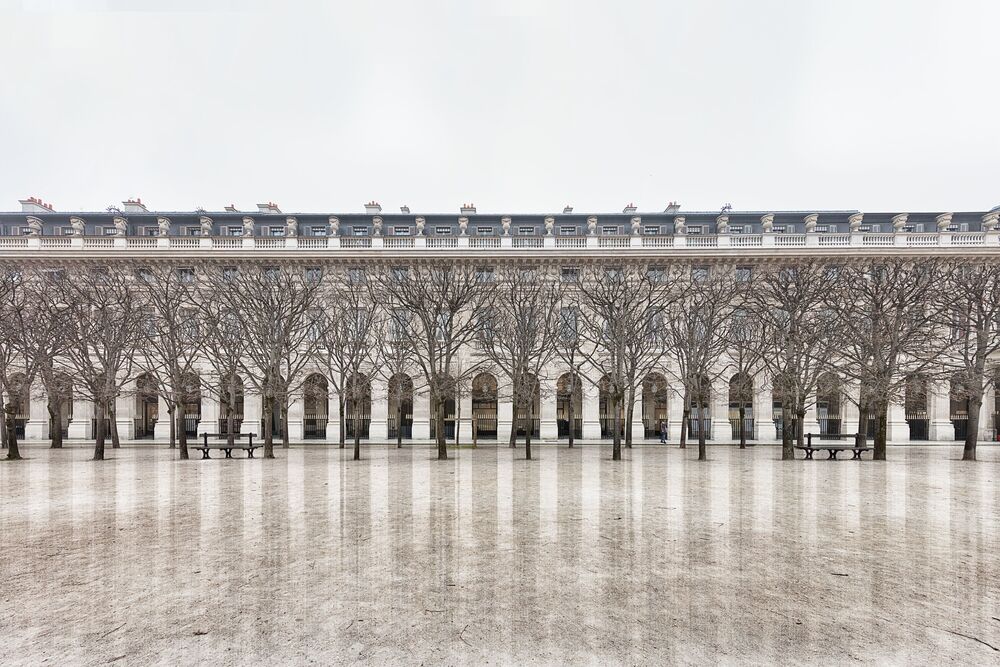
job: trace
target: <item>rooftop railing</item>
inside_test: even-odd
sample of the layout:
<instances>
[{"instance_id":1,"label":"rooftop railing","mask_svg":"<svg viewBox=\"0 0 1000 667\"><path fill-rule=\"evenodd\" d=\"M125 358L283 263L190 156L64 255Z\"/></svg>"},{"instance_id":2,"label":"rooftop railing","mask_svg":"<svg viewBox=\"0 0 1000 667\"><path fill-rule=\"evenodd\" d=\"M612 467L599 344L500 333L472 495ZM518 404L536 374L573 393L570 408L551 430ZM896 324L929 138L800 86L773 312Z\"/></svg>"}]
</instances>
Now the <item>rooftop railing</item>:
<instances>
[{"instance_id":1,"label":"rooftop railing","mask_svg":"<svg viewBox=\"0 0 1000 667\"><path fill-rule=\"evenodd\" d=\"M0 237L0 251L53 251L94 250L103 251L128 250L149 251L180 250L197 252L212 251L273 251L390 250L394 251L453 250L489 251L506 249L527 251L632 250L670 250L679 252L714 250L736 252L771 248L864 249L951 247L1000 247L1000 229L985 232L883 233L831 233L646 236L529 236L389 237L207 237L23 236Z\"/></svg>"}]
</instances>

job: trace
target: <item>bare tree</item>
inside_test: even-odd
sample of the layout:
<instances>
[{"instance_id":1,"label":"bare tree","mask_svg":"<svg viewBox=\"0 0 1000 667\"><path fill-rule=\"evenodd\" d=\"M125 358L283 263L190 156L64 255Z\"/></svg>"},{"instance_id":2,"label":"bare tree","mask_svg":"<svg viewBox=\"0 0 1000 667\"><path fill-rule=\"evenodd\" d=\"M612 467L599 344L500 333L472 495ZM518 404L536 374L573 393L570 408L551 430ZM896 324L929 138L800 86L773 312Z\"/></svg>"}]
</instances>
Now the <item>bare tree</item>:
<instances>
[{"instance_id":1,"label":"bare tree","mask_svg":"<svg viewBox=\"0 0 1000 667\"><path fill-rule=\"evenodd\" d=\"M963 452L963 460L976 460L976 450L979 436L980 414L986 390L995 377L987 366L988 360L1000 350L1000 264L995 260L971 259L951 265L945 282L944 301L950 320L950 338L944 358L946 368L953 371L952 377L958 380L961 397L968 401L968 421Z\"/></svg>"},{"instance_id":2,"label":"bare tree","mask_svg":"<svg viewBox=\"0 0 1000 667\"><path fill-rule=\"evenodd\" d=\"M674 284L681 289L683 296L673 304L663 324L666 345L672 356L671 370L684 393L684 422L688 422L692 400L696 407L696 418L698 426L698 460L707 460L707 455L703 408L708 401L713 380L726 370L727 365L719 362L728 347L727 325L731 320L733 291L735 287L733 272L723 266L692 266L686 276L677 278ZM686 434L682 424L682 442Z\"/></svg>"},{"instance_id":3,"label":"bare tree","mask_svg":"<svg viewBox=\"0 0 1000 667\"><path fill-rule=\"evenodd\" d=\"M290 443L287 422L289 396L304 382L304 371L314 361L319 338L316 334L315 316L323 274L303 270L295 265L282 267L247 263L234 268L228 279L215 286L219 297L230 304L246 341L245 354L239 359L242 373L262 398L264 458L273 458L273 412L277 406L282 424L282 444L286 449Z\"/></svg>"},{"instance_id":4,"label":"bare tree","mask_svg":"<svg viewBox=\"0 0 1000 667\"><path fill-rule=\"evenodd\" d=\"M556 334L552 341L553 349L563 368L568 368L568 382L562 389L569 394L567 417L568 423L568 447L573 449L575 437L575 421L577 417L575 413L575 397L577 392L582 390L582 376L586 358L582 351L583 339L579 333L580 320L578 295L576 291L577 272L573 271L568 277L570 284L564 286L562 297L559 307L559 315Z\"/></svg>"},{"instance_id":5,"label":"bare tree","mask_svg":"<svg viewBox=\"0 0 1000 667\"><path fill-rule=\"evenodd\" d=\"M803 259L791 264L760 265L747 304L752 305L751 316L759 318L766 330L763 363L773 379L775 392L782 398L782 460L794 460L793 415L798 426L797 435L799 444L803 444L805 413L814 396L819 377L827 367L841 339L836 330L837 315L830 307L831 290L835 284L835 278L826 262L812 259Z\"/></svg>"},{"instance_id":6,"label":"bare tree","mask_svg":"<svg viewBox=\"0 0 1000 667\"><path fill-rule=\"evenodd\" d=\"M752 309L748 309L746 302L749 294L752 290L752 267L736 267L733 274L736 288L733 293L733 308L723 331L726 341L728 355L731 360L734 373L732 388L736 390L739 399L738 414L739 447L744 450L747 441L746 422L746 396L753 397L754 380L764 369L765 342L767 334L764 322L759 318L752 316ZM761 413L765 406L758 406L756 412ZM770 414L764 414L765 418L771 419Z\"/></svg>"},{"instance_id":7,"label":"bare tree","mask_svg":"<svg viewBox=\"0 0 1000 667\"><path fill-rule=\"evenodd\" d=\"M50 286L58 296L57 302L65 314L67 345L56 363L57 369L73 375L78 379L78 388L85 397L95 404L95 460L104 460L107 415L114 413L110 406L122 392L122 387L131 375L140 342L141 308L129 268L124 265L109 266L86 264L69 269L50 273Z\"/></svg>"},{"instance_id":8,"label":"bare tree","mask_svg":"<svg viewBox=\"0 0 1000 667\"><path fill-rule=\"evenodd\" d=\"M138 360L139 365L156 380L164 398L171 407L170 413L173 417L170 444L173 448L176 433L180 459L188 459L185 406L194 399L196 391L200 393L200 384L195 384L197 362L204 356L205 339L201 331L199 304L203 299L198 286L204 277L196 275L194 267L169 264L154 264L136 269L138 303L143 313L143 325L140 329L142 340L142 353Z\"/></svg>"},{"instance_id":9,"label":"bare tree","mask_svg":"<svg viewBox=\"0 0 1000 667\"><path fill-rule=\"evenodd\" d=\"M458 370L471 375L481 366L475 363L459 369L459 355L475 338L480 323L473 313L491 308L492 292L484 287L480 276L471 264L429 262L408 267L388 266L378 273L379 290L386 300L387 307L394 308L401 326L405 327L412 344L410 349L415 366L419 368L429 395L436 426L435 435L439 460L448 459L445 436L445 408L447 399L455 393Z\"/></svg>"},{"instance_id":10,"label":"bare tree","mask_svg":"<svg viewBox=\"0 0 1000 667\"><path fill-rule=\"evenodd\" d=\"M510 390L515 420L523 411L529 415L544 372L556 354L556 339L559 334L559 304L562 297L561 284L549 275L540 274L533 268L510 266L503 269L489 287L495 294L491 309L482 311L477 339L480 353L505 377ZM531 441L533 423L524 424L526 460L532 460ZM510 443L514 445L518 429L512 425Z\"/></svg>"},{"instance_id":11,"label":"bare tree","mask_svg":"<svg viewBox=\"0 0 1000 667\"><path fill-rule=\"evenodd\" d=\"M372 301L379 306L375 309L376 316L373 325L374 352L377 358L373 365L375 373L384 380L387 390L386 398L390 405L395 407L396 443L397 448L402 448L404 411L404 400L408 397L412 400L414 390L413 379L413 340L409 335L409 317L406 310L389 303L390 296L374 291ZM380 290L381 282L376 282L375 290Z\"/></svg>"}]
</instances>

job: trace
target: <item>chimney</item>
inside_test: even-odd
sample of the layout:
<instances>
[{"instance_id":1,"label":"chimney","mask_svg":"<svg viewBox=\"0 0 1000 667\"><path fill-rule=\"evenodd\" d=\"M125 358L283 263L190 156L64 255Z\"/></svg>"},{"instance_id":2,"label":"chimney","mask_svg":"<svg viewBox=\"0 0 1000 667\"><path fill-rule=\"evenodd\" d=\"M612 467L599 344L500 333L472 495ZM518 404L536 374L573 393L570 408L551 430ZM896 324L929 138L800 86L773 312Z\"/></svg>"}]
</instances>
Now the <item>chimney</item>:
<instances>
[{"instance_id":1,"label":"chimney","mask_svg":"<svg viewBox=\"0 0 1000 667\"><path fill-rule=\"evenodd\" d=\"M463 204L460 209L460 213L463 215L473 215L477 213L476 208L474 204L470 203L468 204Z\"/></svg>"},{"instance_id":2,"label":"chimney","mask_svg":"<svg viewBox=\"0 0 1000 667\"><path fill-rule=\"evenodd\" d=\"M141 198L137 197L138 198L126 200L122 202L123 206L123 213L148 213L147 207L142 203Z\"/></svg>"},{"instance_id":3,"label":"chimney","mask_svg":"<svg viewBox=\"0 0 1000 667\"><path fill-rule=\"evenodd\" d=\"M373 200L366 204L365 203L365 208L366 214L371 215L375 215L379 214L382 210L381 204Z\"/></svg>"},{"instance_id":4,"label":"chimney","mask_svg":"<svg viewBox=\"0 0 1000 667\"><path fill-rule=\"evenodd\" d=\"M258 203L258 212L262 214L281 214L281 210L279 209L278 205L271 201L264 204Z\"/></svg>"},{"instance_id":5,"label":"chimney","mask_svg":"<svg viewBox=\"0 0 1000 667\"><path fill-rule=\"evenodd\" d=\"M27 213L50 213L54 212L52 205L43 201L39 198L34 197L30 197L19 201L22 207L22 212Z\"/></svg>"},{"instance_id":6,"label":"chimney","mask_svg":"<svg viewBox=\"0 0 1000 667\"><path fill-rule=\"evenodd\" d=\"M237 208L236 208L234 204L230 204L230 205L225 206L225 211L230 213L239 212Z\"/></svg>"},{"instance_id":7,"label":"chimney","mask_svg":"<svg viewBox=\"0 0 1000 667\"><path fill-rule=\"evenodd\" d=\"M400 212L404 214L410 214L410 208L406 205L404 205L400 207Z\"/></svg>"},{"instance_id":8,"label":"chimney","mask_svg":"<svg viewBox=\"0 0 1000 667\"><path fill-rule=\"evenodd\" d=\"M573 208L574 207L566 205L563 210L563 214L572 214L573 210Z\"/></svg>"},{"instance_id":9,"label":"chimney","mask_svg":"<svg viewBox=\"0 0 1000 667\"><path fill-rule=\"evenodd\" d=\"M680 204L672 201L671 200L663 213L670 214L675 214L680 211L681 206Z\"/></svg>"},{"instance_id":10,"label":"chimney","mask_svg":"<svg viewBox=\"0 0 1000 667\"><path fill-rule=\"evenodd\" d=\"M624 215L625 214L632 214L636 212L637 208L633 203L629 203L623 210Z\"/></svg>"}]
</instances>

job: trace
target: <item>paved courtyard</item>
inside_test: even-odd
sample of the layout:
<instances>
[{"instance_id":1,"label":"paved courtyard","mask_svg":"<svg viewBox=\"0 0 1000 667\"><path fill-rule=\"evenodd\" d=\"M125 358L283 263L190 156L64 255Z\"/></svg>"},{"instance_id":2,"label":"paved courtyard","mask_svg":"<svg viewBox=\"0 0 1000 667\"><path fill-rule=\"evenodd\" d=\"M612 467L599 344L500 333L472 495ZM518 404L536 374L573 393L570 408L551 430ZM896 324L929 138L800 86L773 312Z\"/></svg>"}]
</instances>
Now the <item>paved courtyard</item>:
<instances>
[{"instance_id":1,"label":"paved courtyard","mask_svg":"<svg viewBox=\"0 0 1000 667\"><path fill-rule=\"evenodd\" d=\"M778 461L779 448L709 448L710 462L696 462L696 451L651 445L627 451L625 462L611 462L609 447L535 447L537 461L525 462L522 451L491 447L456 451L449 462L432 461L431 448L367 448L362 462L350 461L350 449L303 447L277 451L278 460L174 460L175 452L157 445L108 450L112 460L94 464L87 446L57 451L29 445L24 462L0 461L0 664L222 664L259 663L550 664L945 662L982 663L1000 661L1000 587L1000 449L983 447L980 463L962 463L959 447L892 447L889 462Z\"/></svg>"}]
</instances>

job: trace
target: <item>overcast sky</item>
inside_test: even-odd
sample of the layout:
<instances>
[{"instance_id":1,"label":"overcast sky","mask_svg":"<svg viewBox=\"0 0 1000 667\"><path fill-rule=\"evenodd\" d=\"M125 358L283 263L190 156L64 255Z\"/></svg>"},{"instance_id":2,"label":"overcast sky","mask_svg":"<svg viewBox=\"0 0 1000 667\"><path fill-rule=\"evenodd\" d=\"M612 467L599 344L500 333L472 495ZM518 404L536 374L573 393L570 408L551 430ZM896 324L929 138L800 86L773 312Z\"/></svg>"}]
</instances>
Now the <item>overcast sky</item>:
<instances>
[{"instance_id":1,"label":"overcast sky","mask_svg":"<svg viewBox=\"0 0 1000 667\"><path fill-rule=\"evenodd\" d=\"M673 199L687 210L715 210L728 201L738 210L860 209L870 211L952 211L989 209L1000 202L1000 1L899 1L589 1L273 2L302 8L277 12L258 2L194 0L0 0L0 210L18 210L17 200L34 194L54 203L57 210L99 210L134 195L158 210L220 209L231 202L244 211L271 199L289 211L354 212L374 198L389 212L406 203L416 212L457 212L462 202L474 202L481 212L553 212L572 204L578 212L612 212L633 201L641 211L660 211Z\"/></svg>"}]
</instances>

